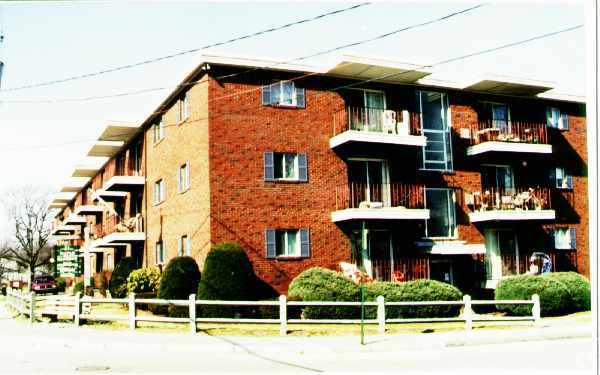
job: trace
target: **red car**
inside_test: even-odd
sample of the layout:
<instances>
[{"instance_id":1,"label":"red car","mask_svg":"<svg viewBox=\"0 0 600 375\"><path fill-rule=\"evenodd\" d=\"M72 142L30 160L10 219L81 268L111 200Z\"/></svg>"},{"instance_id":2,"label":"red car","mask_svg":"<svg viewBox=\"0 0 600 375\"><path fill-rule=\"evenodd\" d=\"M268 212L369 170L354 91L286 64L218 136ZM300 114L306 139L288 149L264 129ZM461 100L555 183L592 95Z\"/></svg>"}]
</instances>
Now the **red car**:
<instances>
[{"instance_id":1,"label":"red car","mask_svg":"<svg viewBox=\"0 0 600 375\"><path fill-rule=\"evenodd\" d=\"M37 294L46 293L50 293L57 294L58 292L56 282L53 276L49 275L38 275L34 276L32 284L32 291Z\"/></svg>"}]
</instances>

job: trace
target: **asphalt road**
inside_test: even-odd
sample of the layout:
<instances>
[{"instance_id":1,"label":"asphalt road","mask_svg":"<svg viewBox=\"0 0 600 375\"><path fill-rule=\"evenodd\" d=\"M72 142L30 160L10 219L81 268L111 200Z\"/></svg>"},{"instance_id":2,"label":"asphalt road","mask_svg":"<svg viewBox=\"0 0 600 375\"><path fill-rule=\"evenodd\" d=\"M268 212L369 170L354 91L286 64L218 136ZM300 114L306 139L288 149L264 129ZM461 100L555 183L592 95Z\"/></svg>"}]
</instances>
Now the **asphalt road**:
<instances>
[{"instance_id":1,"label":"asphalt road","mask_svg":"<svg viewBox=\"0 0 600 375\"><path fill-rule=\"evenodd\" d=\"M357 337L288 337L284 338L214 337L203 334L193 336L184 334L145 332L113 331L82 327L78 328L41 324L33 326L0 316L0 374L30 373L51 374L83 373L96 374L127 373L305 373L370 373L379 372L409 374L439 373L484 374L567 374L592 373L592 340L588 338L576 338L480 345L450 346L440 343L449 337L442 334L368 337L368 345L360 347ZM493 331L484 333L494 335Z\"/></svg>"}]
</instances>

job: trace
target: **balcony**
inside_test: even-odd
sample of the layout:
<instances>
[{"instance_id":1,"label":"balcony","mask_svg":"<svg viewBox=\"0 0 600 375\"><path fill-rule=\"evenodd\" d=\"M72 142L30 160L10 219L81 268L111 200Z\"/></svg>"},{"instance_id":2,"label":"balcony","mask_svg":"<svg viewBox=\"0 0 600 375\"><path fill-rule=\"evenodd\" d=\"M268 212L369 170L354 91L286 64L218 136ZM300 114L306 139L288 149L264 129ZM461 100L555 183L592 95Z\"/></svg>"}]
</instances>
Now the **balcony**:
<instances>
[{"instance_id":1,"label":"balcony","mask_svg":"<svg viewBox=\"0 0 600 375\"><path fill-rule=\"evenodd\" d=\"M333 136L330 140L330 146L332 149L351 143L384 144L421 147L426 145L426 138L421 133L418 116L411 116L407 110L386 110L378 108L358 107L346 107L346 108L334 114L333 124Z\"/></svg>"},{"instance_id":2,"label":"balcony","mask_svg":"<svg viewBox=\"0 0 600 375\"><path fill-rule=\"evenodd\" d=\"M104 189L98 189L93 193L92 198L95 201L100 200L108 202L114 202L122 199L126 199L127 195L127 192L123 191L107 191Z\"/></svg>"},{"instance_id":3,"label":"balcony","mask_svg":"<svg viewBox=\"0 0 600 375\"><path fill-rule=\"evenodd\" d=\"M87 224L86 218L75 214L70 214L63 222L64 225L73 225L73 226L77 225L86 226Z\"/></svg>"},{"instance_id":4,"label":"balcony","mask_svg":"<svg viewBox=\"0 0 600 375\"><path fill-rule=\"evenodd\" d=\"M102 216L104 210L103 207L94 205L81 205L76 208L74 212L76 215L83 216L95 216L98 218Z\"/></svg>"},{"instance_id":5,"label":"balcony","mask_svg":"<svg viewBox=\"0 0 600 375\"><path fill-rule=\"evenodd\" d=\"M77 226L60 224L62 225L56 225L52 230L50 234L53 237L57 236L70 235L74 235L76 234L78 229Z\"/></svg>"},{"instance_id":6,"label":"balcony","mask_svg":"<svg viewBox=\"0 0 600 375\"><path fill-rule=\"evenodd\" d=\"M115 174L104 183L103 188L104 191L122 192L129 192L138 190L144 187L145 183L145 178L141 175L140 168L133 168L132 166L121 163L117 163Z\"/></svg>"},{"instance_id":7,"label":"balcony","mask_svg":"<svg viewBox=\"0 0 600 375\"><path fill-rule=\"evenodd\" d=\"M351 220L367 220L371 219L394 220L424 220L429 219L429 210L425 208L424 185L415 185L399 183L373 184L361 183L349 183L336 188L336 210L331 214L333 223Z\"/></svg>"},{"instance_id":8,"label":"balcony","mask_svg":"<svg viewBox=\"0 0 600 375\"><path fill-rule=\"evenodd\" d=\"M515 221L538 220L555 220L555 212L551 207L551 198L550 189L546 188L537 187L535 188L500 189L492 188L486 189L482 192L465 193L465 203L473 210L469 214L471 223L497 221Z\"/></svg>"},{"instance_id":9,"label":"balcony","mask_svg":"<svg viewBox=\"0 0 600 375\"><path fill-rule=\"evenodd\" d=\"M495 288L498 282L503 278L510 276L521 274L526 274L530 268L530 259L533 253L529 252L516 254L502 254L496 257L492 257L487 255L483 257L483 261L485 269L485 288ZM550 253L545 255L549 257L551 264L551 271L556 272L556 256L554 253Z\"/></svg>"},{"instance_id":10,"label":"balcony","mask_svg":"<svg viewBox=\"0 0 600 375\"><path fill-rule=\"evenodd\" d=\"M467 155L472 156L488 153L497 152L548 154L552 154L552 147L549 143L546 124L541 123L514 121L498 121L491 120L487 121L481 121L470 129L470 140L471 146L467 148Z\"/></svg>"},{"instance_id":11,"label":"balcony","mask_svg":"<svg viewBox=\"0 0 600 375\"><path fill-rule=\"evenodd\" d=\"M145 235L142 216L139 214L126 220L122 220L115 216L110 216L103 225L99 224L95 225L93 229L94 238L96 239L91 246L95 248L102 247L109 247L124 246L136 242L145 241Z\"/></svg>"}]
</instances>

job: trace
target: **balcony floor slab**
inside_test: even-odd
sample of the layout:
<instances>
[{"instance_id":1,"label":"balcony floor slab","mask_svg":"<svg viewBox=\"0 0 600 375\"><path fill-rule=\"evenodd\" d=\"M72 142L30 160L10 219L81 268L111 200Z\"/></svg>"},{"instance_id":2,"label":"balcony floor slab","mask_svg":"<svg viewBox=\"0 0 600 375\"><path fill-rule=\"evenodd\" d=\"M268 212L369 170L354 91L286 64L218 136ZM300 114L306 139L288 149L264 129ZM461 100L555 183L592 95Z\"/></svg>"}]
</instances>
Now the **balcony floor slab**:
<instances>
[{"instance_id":1,"label":"balcony floor slab","mask_svg":"<svg viewBox=\"0 0 600 375\"><path fill-rule=\"evenodd\" d=\"M426 145L426 136L406 135L389 134L378 132L372 132L352 130L348 130L335 136L330 139L330 148L335 148L342 145L353 142L360 143L388 144L395 145L414 146L421 147Z\"/></svg>"},{"instance_id":2,"label":"balcony floor slab","mask_svg":"<svg viewBox=\"0 0 600 375\"><path fill-rule=\"evenodd\" d=\"M339 210L332 212L331 216L333 222L338 222L352 220L425 220L429 219L430 215L429 209L411 209L396 207L386 207L382 208L355 208Z\"/></svg>"},{"instance_id":3,"label":"balcony floor slab","mask_svg":"<svg viewBox=\"0 0 600 375\"><path fill-rule=\"evenodd\" d=\"M505 152L524 153L547 154L552 154L552 145L548 144L532 144L528 143L506 142L491 141L489 142L484 142L467 148L467 155L472 156L490 152Z\"/></svg>"},{"instance_id":4,"label":"balcony floor slab","mask_svg":"<svg viewBox=\"0 0 600 375\"><path fill-rule=\"evenodd\" d=\"M494 210L475 212L469 213L470 223L492 221L516 221L539 220L554 220L556 216L555 210Z\"/></svg>"}]
</instances>

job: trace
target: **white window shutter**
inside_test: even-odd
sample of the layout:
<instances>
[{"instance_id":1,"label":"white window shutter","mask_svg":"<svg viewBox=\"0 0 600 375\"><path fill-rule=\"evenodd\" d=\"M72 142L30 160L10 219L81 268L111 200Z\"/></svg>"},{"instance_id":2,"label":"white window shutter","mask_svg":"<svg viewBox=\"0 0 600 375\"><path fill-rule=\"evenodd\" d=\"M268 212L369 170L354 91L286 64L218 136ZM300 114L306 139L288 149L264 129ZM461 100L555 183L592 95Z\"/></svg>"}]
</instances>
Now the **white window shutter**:
<instances>
[{"instance_id":1,"label":"white window shutter","mask_svg":"<svg viewBox=\"0 0 600 375\"><path fill-rule=\"evenodd\" d=\"M180 256L184 255L183 254L182 239L184 238L180 237L178 251L178 255Z\"/></svg>"},{"instance_id":2,"label":"white window shutter","mask_svg":"<svg viewBox=\"0 0 600 375\"><path fill-rule=\"evenodd\" d=\"M307 156L305 153L301 153L299 154L298 155L298 172L299 180L305 182L308 180L307 161Z\"/></svg>"},{"instance_id":3,"label":"white window shutter","mask_svg":"<svg viewBox=\"0 0 600 375\"><path fill-rule=\"evenodd\" d=\"M266 258L276 258L276 237L275 230L271 229L267 229L266 231L265 229L265 242Z\"/></svg>"},{"instance_id":4,"label":"white window shutter","mask_svg":"<svg viewBox=\"0 0 600 375\"><path fill-rule=\"evenodd\" d=\"M265 152L264 155L264 180L267 181L273 181L274 179L274 153L272 152Z\"/></svg>"},{"instance_id":5,"label":"white window shutter","mask_svg":"<svg viewBox=\"0 0 600 375\"><path fill-rule=\"evenodd\" d=\"M191 240L189 236L187 237L186 238L186 254L187 256L191 256Z\"/></svg>"},{"instance_id":6,"label":"white window shutter","mask_svg":"<svg viewBox=\"0 0 600 375\"><path fill-rule=\"evenodd\" d=\"M300 229L300 234L301 256L304 257L310 257L311 253L310 244L310 238L309 229L305 228L301 228L303 229Z\"/></svg>"}]
</instances>

